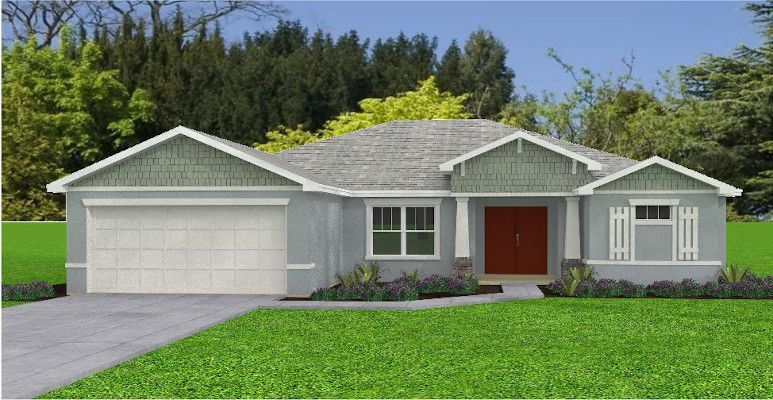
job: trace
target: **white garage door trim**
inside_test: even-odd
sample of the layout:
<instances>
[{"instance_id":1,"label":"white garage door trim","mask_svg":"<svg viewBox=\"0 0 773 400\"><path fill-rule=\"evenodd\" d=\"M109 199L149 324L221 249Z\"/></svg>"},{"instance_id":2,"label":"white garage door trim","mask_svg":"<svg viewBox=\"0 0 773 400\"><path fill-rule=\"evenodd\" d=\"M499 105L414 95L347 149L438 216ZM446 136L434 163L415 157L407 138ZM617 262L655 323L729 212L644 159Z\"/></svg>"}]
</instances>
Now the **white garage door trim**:
<instances>
[{"instance_id":1,"label":"white garage door trim","mask_svg":"<svg viewBox=\"0 0 773 400\"><path fill-rule=\"evenodd\" d=\"M237 206L241 205L248 206L261 206L259 205L274 206L287 205L291 199L287 198L263 198L259 199L249 198L214 198L210 199L186 198L156 198L152 199L146 198L141 199L83 199L82 201L85 207L112 206Z\"/></svg>"},{"instance_id":2,"label":"white garage door trim","mask_svg":"<svg viewBox=\"0 0 773 400\"><path fill-rule=\"evenodd\" d=\"M245 294L285 294L287 289L287 199L88 199L83 201L87 208L87 292L146 293L222 293Z\"/></svg>"}]
</instances>

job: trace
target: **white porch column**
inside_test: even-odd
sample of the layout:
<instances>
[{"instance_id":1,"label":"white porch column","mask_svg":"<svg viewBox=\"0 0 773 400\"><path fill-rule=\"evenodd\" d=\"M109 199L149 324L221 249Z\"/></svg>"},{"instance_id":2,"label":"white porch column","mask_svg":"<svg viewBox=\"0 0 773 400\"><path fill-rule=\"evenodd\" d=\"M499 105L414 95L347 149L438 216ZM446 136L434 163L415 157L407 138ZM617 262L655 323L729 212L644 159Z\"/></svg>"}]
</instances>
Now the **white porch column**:
<instances>
[{"instance_id":1,"label":"white porch column","mask_svg":"<svg viewBox=\"0 0 773 400\"><path fill-rule=\"evenodd\" d=\"M565 197L566 205L565 238L564 259L581 259L580 229L579 216L579 197Z\"/></svg>"},{"instance_id":2,"label":"white porch column","mask_svg":"<svg viewBox=\"0 0 773 400\"><path fill-rule=\"evenodd\" d=\"M469 259L470 255L469 227L468 216L468 197L456 197L456 215L455 238L455 259L464 258Z\"/></svg>"}]
</instances>

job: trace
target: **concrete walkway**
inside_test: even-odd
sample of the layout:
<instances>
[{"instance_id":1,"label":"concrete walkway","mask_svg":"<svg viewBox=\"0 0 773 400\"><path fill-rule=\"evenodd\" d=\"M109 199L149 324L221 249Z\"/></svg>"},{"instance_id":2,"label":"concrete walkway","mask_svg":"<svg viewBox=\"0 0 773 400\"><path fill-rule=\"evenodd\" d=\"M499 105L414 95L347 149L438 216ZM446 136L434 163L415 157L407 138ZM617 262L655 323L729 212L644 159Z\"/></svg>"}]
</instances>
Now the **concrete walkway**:
<instances>
[{"instance_id":1,"label":"concrete walkway","mask_svg":"<svg viewBox=\"0 0 773 400\"><path fill-rule=\"evenodd\" d=\"M503 293L432 299L404 302L349 302L281 301L278 296L95 294L71 296L6 308L2 312L2 398L32 398L218 324L255 309L342 309L365 310L416 310L526 299L543 298L541 291L533 284L503 285Z\"/></svg>"},{"instance_id":2,"label":"concrete walkway","mask_svg":"<svg viewBox=\"0 0 773 400\"><path fill-rule=\"evenodd\" d=\"M60 298L11 307L2 310L2 398L32 398L175 341L181 339L259 307L276 302L276 297L227 295L143 295L121 294L89 294Z\"/></svg>"}]
</instances>

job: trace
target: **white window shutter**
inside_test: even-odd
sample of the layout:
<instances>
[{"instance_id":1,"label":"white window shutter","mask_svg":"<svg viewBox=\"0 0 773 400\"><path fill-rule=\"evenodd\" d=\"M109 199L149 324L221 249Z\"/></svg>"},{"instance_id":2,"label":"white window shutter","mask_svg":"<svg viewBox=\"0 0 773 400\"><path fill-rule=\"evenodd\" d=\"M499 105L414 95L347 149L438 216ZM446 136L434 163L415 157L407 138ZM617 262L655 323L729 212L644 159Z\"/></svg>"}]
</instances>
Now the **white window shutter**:
<instances>
[{"instance_id":1,"label":"white window shutter","mask_svg":"<svg viewBox=\"0 0 773 400\"><path fill-rule=\"evenodd\" d=\"M630 211L629 207L610 207L609 224L609 260L630 260Z\"/></svg>"},{"instance_id":2,"label":"white window shutter","mask_svg":"<svg viewBox=\"0 0 773 400\"><path fill-rule=\"evenodd\" d=\"M678 207L678 225L677 229L678 237L678 260L698 260L699 247L698 246L698 226L699 216L698 207Z\"/></svg>"}]
</instances>

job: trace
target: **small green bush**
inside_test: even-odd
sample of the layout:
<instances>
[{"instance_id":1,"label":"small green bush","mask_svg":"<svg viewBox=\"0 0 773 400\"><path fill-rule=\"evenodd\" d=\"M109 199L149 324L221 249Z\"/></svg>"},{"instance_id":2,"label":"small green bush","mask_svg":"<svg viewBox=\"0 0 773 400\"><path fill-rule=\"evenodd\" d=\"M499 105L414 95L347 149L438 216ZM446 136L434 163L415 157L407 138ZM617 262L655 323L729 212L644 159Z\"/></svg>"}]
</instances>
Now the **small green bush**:
<instances>
[{"instance_id":1,"label":"small green bush","mask_svg":"<svg viewBox=\"0 0 773 400\"><path fill-rule=\"evenodd\" d=\"M6 301L10 300L15 301L31 301L55 297L55 293L53 287L48 283L40 281L33 281L33 282L17 284L8 284L2 286L2 300Z\"/></svg>"}]
</instances>

